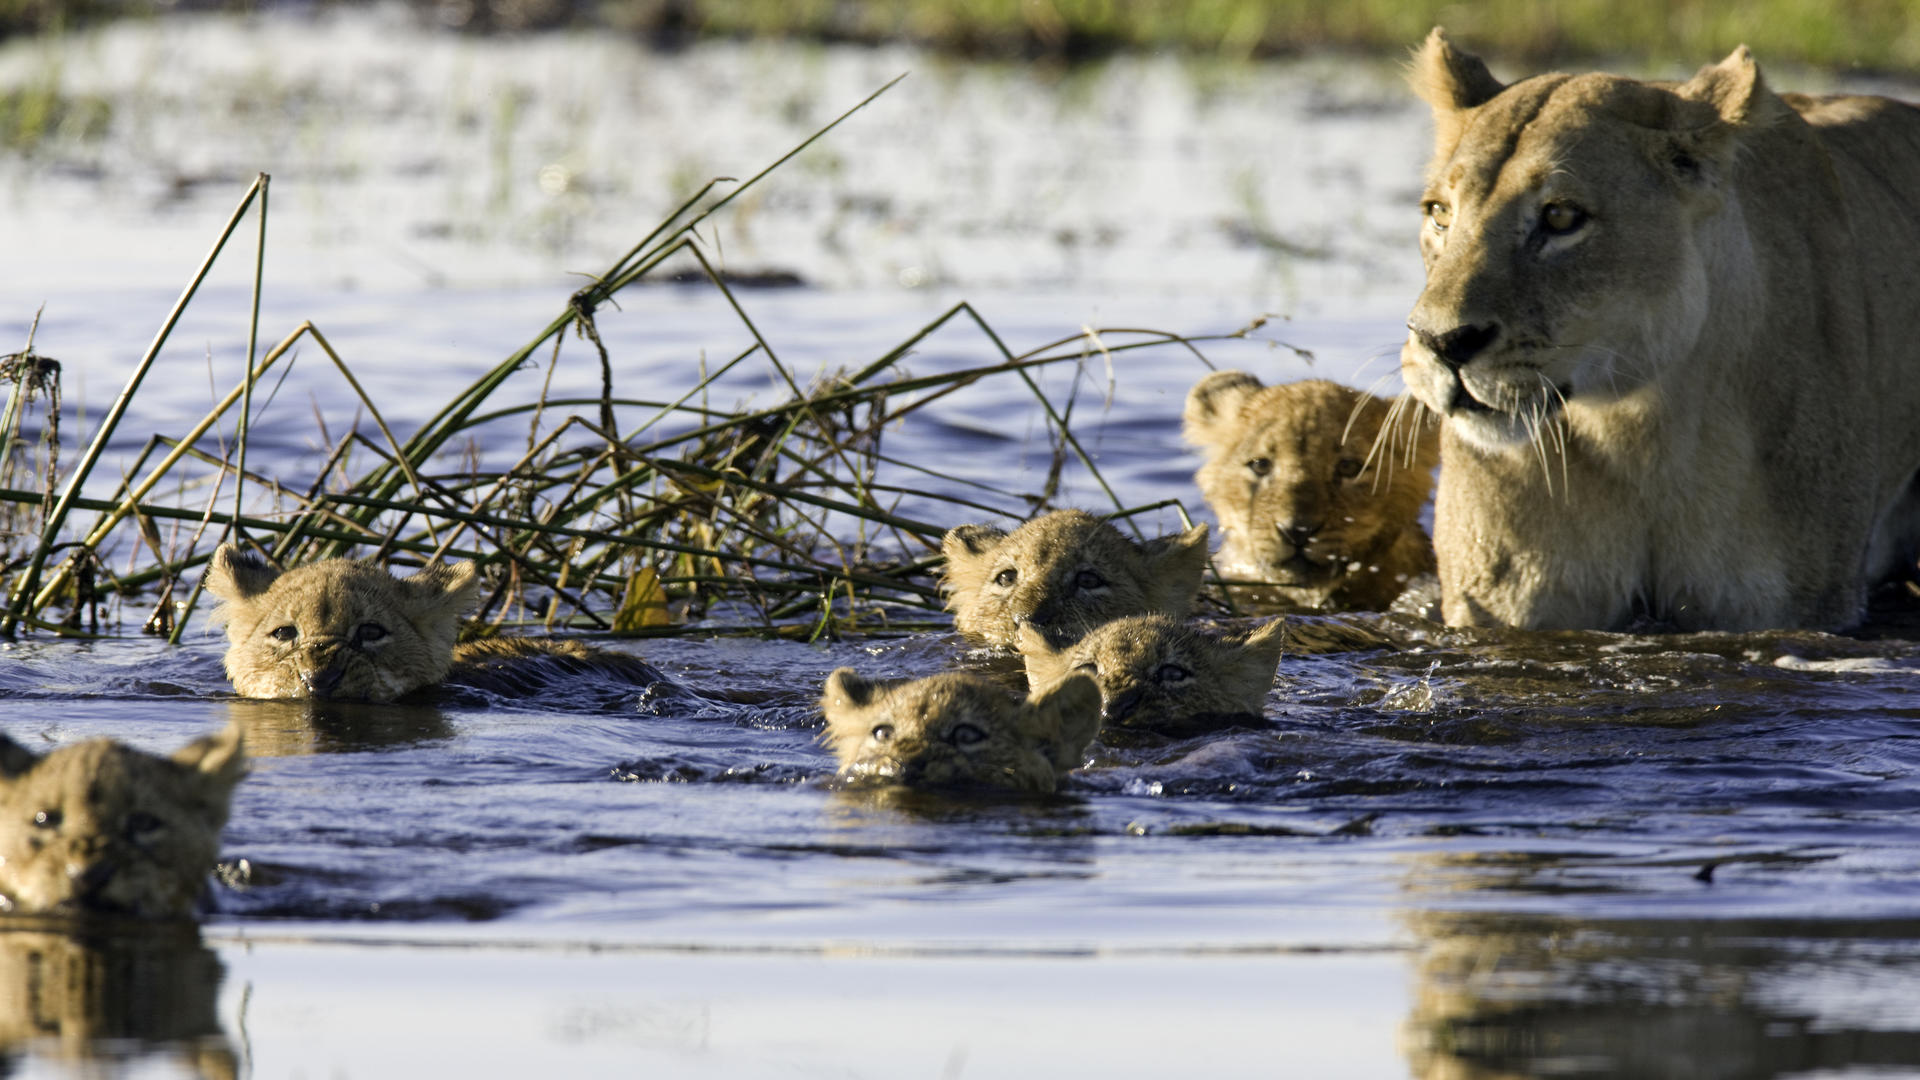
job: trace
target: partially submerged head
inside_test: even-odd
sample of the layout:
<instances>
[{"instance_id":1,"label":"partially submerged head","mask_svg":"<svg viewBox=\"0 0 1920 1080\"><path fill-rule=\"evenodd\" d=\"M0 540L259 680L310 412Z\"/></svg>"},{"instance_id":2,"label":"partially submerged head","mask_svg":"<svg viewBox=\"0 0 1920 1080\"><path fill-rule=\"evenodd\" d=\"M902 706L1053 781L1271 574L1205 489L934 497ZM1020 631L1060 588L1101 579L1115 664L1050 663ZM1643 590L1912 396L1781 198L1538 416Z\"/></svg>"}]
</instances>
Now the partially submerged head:
<instances>
[{"instance_id":1,"label":"partially submerged head","mask_svg":"<svg viewBox=\"0 0 1920 1080\"><path fill-rule=\"evenodd\" d=\"M1096 680L1102 696L1102 728L1151 730L1164 734L1262 715L1284 644L1284 623L1277 617L1244 630L1212 633L1164 616L1137 616L1109 622L1066 649L1054 649L1039 635L1023 630L1020 642L1031 688L1038 694L1080 676Z\"/></svg>"}]
</instances>

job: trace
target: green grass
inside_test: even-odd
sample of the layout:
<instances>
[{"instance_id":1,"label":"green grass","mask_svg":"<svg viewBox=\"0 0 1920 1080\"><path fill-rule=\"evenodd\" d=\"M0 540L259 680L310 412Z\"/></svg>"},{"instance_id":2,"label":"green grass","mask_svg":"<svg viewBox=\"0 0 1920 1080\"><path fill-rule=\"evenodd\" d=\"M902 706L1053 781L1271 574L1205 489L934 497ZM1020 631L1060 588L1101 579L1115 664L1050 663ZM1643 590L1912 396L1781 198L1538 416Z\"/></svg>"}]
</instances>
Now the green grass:
<instances>
[{"instance_id":1,"label":"green grass","mask_svg":"<svg viewBox=\"0 0 1920 1080\"><path fill-rule=\"evenodd\" d=\"M108 498L80 496L112 436L136 420L141 383L160 366L167 336L221 253L257 226L253 266L257 283L267 244L267 176L249 188L135 371L76 457L45 422L58 414L59 367L35 341L0 362L0 384L12 383L0 421L0 547L6 602L0 633L113 634L134 626L177 640L198 609L197 570L220 542L243 542L284 566L335 556L382 557L402 566L458 557L480 563L486 583L479 619L486 625L644 635L720 629L801 636L928 626L942 605L934 577L940 537L950 526L987 517L980 503L1047 508L1057 466L1038 492L993 487L977 497L946 497L931 521L899 513L902 490L883 481L902 470L954 492L973 487L887 453L884 438L958 388L993 379L1032 396L1061 462L1078 459L1121 517L1158 507L1120 506L1061 410L1041 393L1033 368L1082 362L1095 350L1124 362L1139 351L1194 349L1194 339L1134 330L1084 331L1017 352L970 305L960 303L871 361L815 379L800 379L711 264L695 228L852 114L851 110L748 181L711 181L578 293L536 334L470 385L449 387L438 414L411 433L396 432L361 388L349 360L320 328L305 322L264 350L208 414L185 430L152 435ZM595 319L619 293L689 259L702 268L754 343L670 393L642 399L622 393ZM291 489L248 470L245 443L252 424L288 422L274 413L275 389L297 349L324 363L356 399L367 422L329 437L326 459L305 488ZM741 364L775 372L785 391L761 406L726 412L705 405L713 384ZM899 364L930 335L968 333L981 360L967 369L915 377ZM554 400L544 391L552 368L581 365L598 380L599 396ZM478 466L467 447L525 446L517 460ZM730 613L724 623L707 616L722 601ZM656 395L662 371L645 374ZM259 339L255 305L248 340Z\"/></svg>"}]
</instances>

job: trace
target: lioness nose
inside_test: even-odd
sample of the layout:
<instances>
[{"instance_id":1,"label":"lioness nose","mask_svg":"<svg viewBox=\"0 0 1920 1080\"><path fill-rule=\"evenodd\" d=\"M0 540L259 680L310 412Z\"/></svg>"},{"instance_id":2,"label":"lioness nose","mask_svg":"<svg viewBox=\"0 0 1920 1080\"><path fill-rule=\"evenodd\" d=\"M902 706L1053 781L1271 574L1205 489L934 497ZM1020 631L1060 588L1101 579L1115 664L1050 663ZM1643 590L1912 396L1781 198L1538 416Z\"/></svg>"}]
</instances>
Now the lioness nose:
<instances>
[{"instance_id":1,"label":"lioness nose","mask_svg":"<svg viewBox=\"0 0 1920 1080\"><path fill-rule=\"evenodd\" d=\"M1476 325L1465 325L1437 334L1417 326L1409 326L1416 339L1450 369L1457 370L1489 346L1499 335L1499 326L1495 323Z\"/></svg>"}]
</instances>

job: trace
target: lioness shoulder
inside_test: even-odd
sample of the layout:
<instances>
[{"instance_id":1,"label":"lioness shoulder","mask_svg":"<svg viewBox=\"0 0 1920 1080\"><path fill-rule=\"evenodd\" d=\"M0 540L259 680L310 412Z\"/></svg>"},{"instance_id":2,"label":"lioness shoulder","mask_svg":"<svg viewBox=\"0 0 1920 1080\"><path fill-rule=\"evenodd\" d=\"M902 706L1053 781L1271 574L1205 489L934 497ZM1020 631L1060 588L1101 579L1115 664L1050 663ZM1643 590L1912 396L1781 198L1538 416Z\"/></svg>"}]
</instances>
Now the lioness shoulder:
<instances>
[{"instance_id":1,"label":"lioness shoulder","mask_svg":"<svg viewBox=\"0 0 1920 1080\"><path fill-rule=\"evenodd\" d=\"M1054 791L1059 777L1078 766L1100 723L1100 693L1090 678L1073 678L1025 700L1016 699L990 681L963 673L948 673L918 680L877 680L865 678L850 668L839 668L828 677L820 704L826 720L825 738L838 758L843 779L941 787L989 787L1041 793Z\"/></svg>"},{"instance_id":2,"label":"lioness shoulder","mask_svg":"<svg viewBox=\"0 0 1920 1080\"><path fill-rule=\"evenodd\" d=\"M232 793L247 769L240 727L232 725L218 734L197 739L168 758L158 757L107 739L88 740L39 755L0 734L0 913L110 913L157 919L191 919L218 856L220 835L228 819Z\"/></svg>"},{"instance_id":3,"label":"lioness shoulder","mask_svg":"<svg viewBox=\"0 0 1920 1080\"><path fill-rule=\"evenodd\" d=\"M1036 518L1009 532L988 526L965 525L949 530L943 540L944 582L957 631L978 643L1013 649L1018 625L1029 624L1058 646L1068 644L1093 627L1116 617L1155 612L1184 617L1199 589L1207 560L1207 526L1199 525L1178 534L1141 542L1131 540L1110 524L1084 511L1069 508Z\"/></svg>"},{"instance_id":4,"label":"lioness shoulder","mask_svg":"<svg viewBox=\"0 0 1920 1080\"><path fill-rule=\"evenodd\" d=\"M1324 379L1265 386L1252 374L1228 370L1207 376L1190 390L1183 413L1184 437L1207 456L1195 479L1225 533L1215 564L1224 578L1271 583L1283 604L1307 608L1385 610L1414 577L1434 571L1432 547L1418 517L1430 494L1438 458L1438 433L1412 410Z\"/></svg>"}]
</instances>

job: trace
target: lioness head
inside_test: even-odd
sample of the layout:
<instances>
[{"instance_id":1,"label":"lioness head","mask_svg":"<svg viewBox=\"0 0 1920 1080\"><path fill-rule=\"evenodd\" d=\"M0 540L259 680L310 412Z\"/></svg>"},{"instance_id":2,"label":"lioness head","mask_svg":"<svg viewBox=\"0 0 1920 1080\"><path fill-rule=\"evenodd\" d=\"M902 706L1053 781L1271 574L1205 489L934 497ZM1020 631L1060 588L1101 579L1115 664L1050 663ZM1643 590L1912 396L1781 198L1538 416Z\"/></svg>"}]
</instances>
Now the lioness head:
<instances>
[{"instance_id":1,"label":"lioness head","mask_svg":"<svg viewBox=\"0 0 1920 1080\"><path fill-rule=\"evenodd\" d=\"M1039 692L1081 674L1096 679L1102 692L1102 728L1133 728L1172 733L1201 724L1262 714L1282 651L1285 624L1276 617L1242 633L1210 634L1167 616L1152 615L1113 620L1064 650L1053 649L1042 637L1023 626L1019 643L1032 689Z\"/></svg>"},{"instance_id":2,"label":"lioness head","mask_svg":"<svg viewBox=\"0 0 1920 1080\"><path fill-rule=\"evenodd\" d=\"M1417 518L1431 491L1439 441L1424 418L1397 411L1392 403L1329 381L1311 380L1267 387L1249 373L1232 371L1209 374L1190 391L1184 410L1184 437L1208 456L1195 478L1226 534L1216 565L1224 576L1352 595L1357 606L1385 607L1414 576L1433 570L1431 550Z\"/></svg>"},{"instance_id":3,"label":"lioness head","mask_svg":"<svg viewBox=\"0 0 1920 1080\"><path fill-rule=\"evenodd\" d=\"M989 526L965 525L952 529L944 536L945 584L958 631L981 644L1013 648L1017 625L1030 624L1056 646L1067 645L1093 627L1116 617L1154 612L1184 617L1198 591L1207 560L1207 526L1200 525L1179 534L1136 544L1107 523L1081 510L1068 508L1031 520L1010 533Z\"/></svg>"},{"instance_id":4,"label":"lioness head","mask_svg":"<svg viewBox=\"0 0 1920 1080\"><path fill-rule=\"evenodd\" d=\"M157 757L103 738L70 745L40 756L0 734L0 912L69 914L101 912L160 919L190 919L218 855L220 833L227 820L232 792L246 771L240 728L231 725L220 734L199 739L168 758Z\"/></svg>"},{"instance_id":5,"label":"lioness head","mask_svg":"<svg viewBox=\"0 0 1920 1080\"><path fill-rule=\"evenodd\" d=\"M1401 368L1409 390L1471 444L1490 450L1540 439L1558 417L1584 400L1611 401L1633 394L1690 351L1705 326L1716 268L1749 258L1706 224L1724 207L1724 185L1742 128L1764 125L1786 106L1768 90L1744 47L1683 85L1655 84L1603 74L1546 74L1504 86L1474 57L1460 53L1437 28L1416 55L1412 83L1433 110L1437 140L1425 187L1420 241L1427 282L1409 317Z\"/></svg>"},{"instance_id":6,"label":"lioness head","mask_svg":"<svg viewBox=\"0 0 1920 1080\"><path fill-rule=\"evenodd\" d=\"M450 671L460 614L470 606L478 583L473 563L430 566L400 580L373 562L343 559L327 560L281 572L230 544L216 550L204 580L206 589L222 600L211 617L226 624L230 645L224 664L238 694L259 698L310 698L388 702L412 691L438 684Z\"/></svg>"},{"instance_id":7,"label":"lioness head","mask_svg":"<svg viewBox=\"0 0 1920 1080\"><path fill-rule=\"evenodd\" d=\"M983 678L951 672L915 681L865 679L850 668L839 668L828 677L821 704L827 723L825 736L839 758L842 777L911 785L995 787L1034 792L1053 792L1059 775L1078 767L1100 724L1100 692L1090 679L1074 678L1021 702Z\"/></svg>"}]
</instances>

